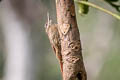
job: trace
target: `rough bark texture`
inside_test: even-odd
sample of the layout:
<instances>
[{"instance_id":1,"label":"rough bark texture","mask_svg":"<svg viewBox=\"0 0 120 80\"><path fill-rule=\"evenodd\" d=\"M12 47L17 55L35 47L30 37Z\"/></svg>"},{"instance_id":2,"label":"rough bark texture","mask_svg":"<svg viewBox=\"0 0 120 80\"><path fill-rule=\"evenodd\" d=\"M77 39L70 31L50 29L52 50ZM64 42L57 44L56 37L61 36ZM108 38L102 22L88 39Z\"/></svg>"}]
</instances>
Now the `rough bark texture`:
<instances>
[{"instance_id":1,"label":"rough bark texture","mask_svg":"<svg viewBox=\"0 0 120 80\"><path fill-rule=\"evenodd\" d=\"M83 61L81 45L79 32L76 19L75 11L74 0L56 0L57 17L58 24L58 28L61 40L61 48L63 64L63 80L87 80L86 72L85 69Z\"/></svg>"}]
</instances>

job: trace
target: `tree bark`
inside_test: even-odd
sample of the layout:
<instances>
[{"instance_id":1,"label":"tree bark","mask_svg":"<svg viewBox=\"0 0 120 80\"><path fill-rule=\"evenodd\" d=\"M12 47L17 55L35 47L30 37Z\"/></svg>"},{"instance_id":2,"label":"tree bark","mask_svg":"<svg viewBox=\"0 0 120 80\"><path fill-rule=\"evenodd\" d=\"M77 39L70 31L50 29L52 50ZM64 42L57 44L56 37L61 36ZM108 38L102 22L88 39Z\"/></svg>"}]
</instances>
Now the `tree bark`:
<instances>
[{"instance_id":1,"label":"tree bark","mask_svg":"<svg viewBox=\"0 0 120 80\"><path fill-rule=\"evenodd\" d=\"M82 52L80 38L80 36L77 24L75 12L74 0L56 0L56 8L57 14L58 30L60 35L61 43L61 51L63 63L63 80L87 80L87 77L83 61Z\"/></svg>"}]
</instances>

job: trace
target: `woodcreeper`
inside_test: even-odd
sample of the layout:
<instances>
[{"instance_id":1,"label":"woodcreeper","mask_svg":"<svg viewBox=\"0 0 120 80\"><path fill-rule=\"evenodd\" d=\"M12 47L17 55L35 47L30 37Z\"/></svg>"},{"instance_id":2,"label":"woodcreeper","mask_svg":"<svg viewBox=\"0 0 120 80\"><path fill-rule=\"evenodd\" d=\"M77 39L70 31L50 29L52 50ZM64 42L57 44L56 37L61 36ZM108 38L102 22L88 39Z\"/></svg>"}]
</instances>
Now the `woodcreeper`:
<instances>
[{"instance_id":1,"label":"woodcreeper","mask_svg":"<svg viewBox=\"0 0 120 80\"><path fill-rule=\"evenodd\" d=\"M45 25L45 29L49 39L52 47L55 53L55 54L59 61L61 69L61 72L63 72L63 66L62 68L63 64L62 61L61 48L60 38L58 30L58 26L57 28L58 25L56 24L52 24L52 20L50 20L49 15L50 14L47 14L48 18L48 20L46 24Z\"/></svg>"}]
</instances>

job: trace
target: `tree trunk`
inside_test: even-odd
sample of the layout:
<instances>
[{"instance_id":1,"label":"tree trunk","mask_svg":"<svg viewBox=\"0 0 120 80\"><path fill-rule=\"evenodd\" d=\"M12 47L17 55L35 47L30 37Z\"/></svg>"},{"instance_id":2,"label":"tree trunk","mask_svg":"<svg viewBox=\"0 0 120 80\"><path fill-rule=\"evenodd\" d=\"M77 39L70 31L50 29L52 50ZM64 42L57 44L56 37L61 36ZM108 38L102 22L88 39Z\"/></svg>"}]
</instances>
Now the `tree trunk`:
<instances>
[{"instance_id":1,"label":"tree trunk","mask_svg":"<svg viewBox=\"0 0 120 80\"><path fill-rule=\"evenodd\" d=\"M74 0L56 0L56 4L57 16L58 26L58 30L60 35L61 43L61 51L63 63L63 80L87 80L87 77L83 61L82 52L79 32L76 19L75 11Z\"/></svg>"}]
</instances>

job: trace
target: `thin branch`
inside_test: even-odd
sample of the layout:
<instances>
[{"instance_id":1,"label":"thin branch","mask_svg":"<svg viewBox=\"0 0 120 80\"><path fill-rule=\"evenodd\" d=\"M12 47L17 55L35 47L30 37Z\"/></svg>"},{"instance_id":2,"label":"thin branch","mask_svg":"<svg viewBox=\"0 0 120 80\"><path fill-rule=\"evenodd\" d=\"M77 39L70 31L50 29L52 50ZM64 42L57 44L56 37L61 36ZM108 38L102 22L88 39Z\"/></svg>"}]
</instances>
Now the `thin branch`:
<instances>
[{"instance_id":1,"label":"thin branch","mask_svg":"<svg viewBox=\"0 0 120 80\"><path fill-rule=\"evenodd\" d=\"M78 3L87 5L100 10L110 15L111 15L117 19L120 20L120 16L112 12L101 7L90 2L84 1L77 1L75 0L75 2L79 2Z\"/></svg>"}]
</instances>

